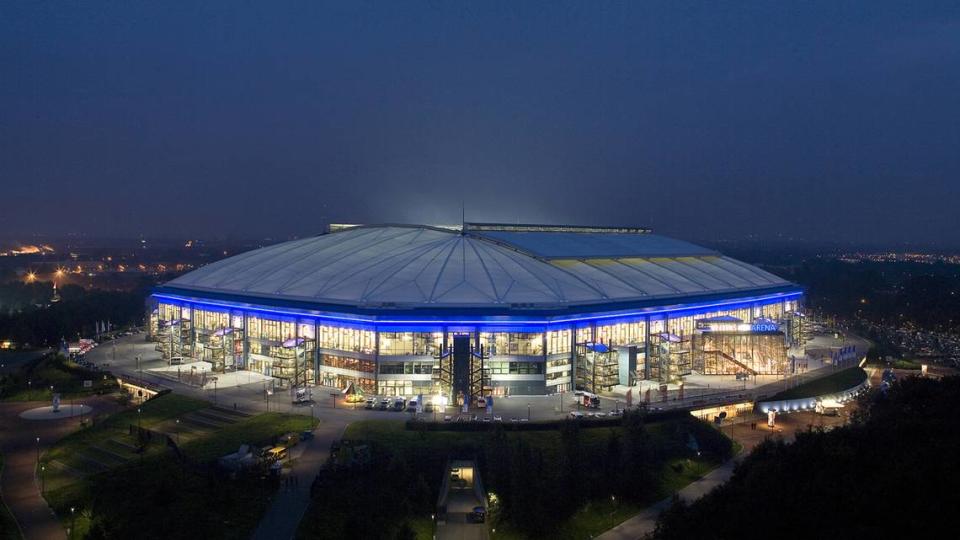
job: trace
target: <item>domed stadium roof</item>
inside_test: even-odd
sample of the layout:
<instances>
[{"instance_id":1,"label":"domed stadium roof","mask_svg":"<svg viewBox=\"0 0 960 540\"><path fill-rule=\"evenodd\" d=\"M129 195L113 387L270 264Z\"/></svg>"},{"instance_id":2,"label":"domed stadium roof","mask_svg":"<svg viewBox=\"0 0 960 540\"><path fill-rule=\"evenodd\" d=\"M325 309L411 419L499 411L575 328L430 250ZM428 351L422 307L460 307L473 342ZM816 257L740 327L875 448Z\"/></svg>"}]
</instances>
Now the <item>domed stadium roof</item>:
<instances>
[{"instance_id":1,"label":"domed stadium roof","mask_svg":"<svg viewBox=\"0 0 960 540\"><path fill-rule=\"evenodd\" d=\"M461 230L405 225L356 226L314 237L290 241L246 252L199 268L165 284L157 291L200 297L232 298L256 304L294 303L301 305L334 308L410 310L479 308L508 312L514 309L571 310L589 306L670 304L695 298L732 297L797 290L796 286L772 274L699 246L633 229L468 224Z\"/></svg>"}]
</instances>

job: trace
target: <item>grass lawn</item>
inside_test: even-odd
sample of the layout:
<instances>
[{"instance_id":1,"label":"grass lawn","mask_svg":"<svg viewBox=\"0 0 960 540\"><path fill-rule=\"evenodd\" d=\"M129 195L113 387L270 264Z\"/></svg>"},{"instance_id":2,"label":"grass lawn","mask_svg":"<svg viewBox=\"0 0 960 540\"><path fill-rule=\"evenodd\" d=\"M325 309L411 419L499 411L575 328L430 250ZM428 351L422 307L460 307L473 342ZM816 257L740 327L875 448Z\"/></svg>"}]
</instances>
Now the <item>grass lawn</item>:
<instances>
[{"instance_id":1,"label":"grass lawn","mask_svg":"<svg viewBox=\"0 0 960 540\"><path fill-rule=\"evenodd\" d=\"M859 367L845 369L822 378L807 382L795 387L776 394L765 401L771 401L815 397L842 391L856 386L866 380L867 376L866 372Z\"/></svg>"},{"instance_id":2,"label":"grass lawn","mask_svg":"<svg viewBox=\"0 0 960 540\"><path fill-rule=\"evenodd\" d=\"M138 414L136 407L117 413L95 425L64 438L43 455L45 497L67 526L74 524L74 538L81 538L95 525L106 528L116 537L132 537L139 527L145 527L159 535L172 537L245 538L256 525L277 486L276 480L267 476L264 470L250 471L231 477L211 465L218 457L236 451L241 444L268 444L284 433L301 431L316 421L304 416L273 413L244 416L213 409L211 403L171 393L143 403ZM137 425L138 419L142 427L172 435L188 429L180 448L188 463L181 463L167 447L164 438L153 437L141 456L134 452L139 443L129 432L130 425ZM199 415L205 414L225 419L219 422ZM207 424L189 423L193 417ZM79 509L71 518L70 507Z\"/></svg>"},{"instance_id":3,"label":"grass lawn","mask_svg":"<svg viewBox=\"0 0 960 540\"><path fill-rule=\"evenodd\" d=\"M211 460L235 451L243 444L267 444L274 438L289 432L299 433L311 425L316 425L316 421L304 416L270 412L256 415L229 426L223 428L210 437L205 437L183 444L182 449L191 458L199 460Z\"/></svg>"},{"instance_id":4,"label":"grass lawn","mask_svg":"<svg viewBox=\"0 0 960 540\"><path fill-rule=\"evenodd\" d=\"M137 413L137 406L117 413L94 425L76 432L62 439L43 454L41 462L44 466L43 474L46 491L55 490L78 481L77 472L83 473L92 472L84 459L91 447L104 448L132 461L137 456L132 453L132 448L137 446L137 441L129 433L129 426L138 424L138 415L140 424L144 428L152 428L164 421L181 416L193 411L209 406L207 402L171 393L146 402L139 408L141 412ZM145 456L153 455L164 451L163 445L149 445ZM118 465L122 463L119 459L115 459Z\"/></svg>"},{"instance_id":5,"label":"grass lawn","mask_svg":"<svg viewBox=\"0 0 960 540\"><path fill-rule=\"evenodd\" d=\"M19 532L17 524L12 514L2 499L0 497L0 540L18 540L22 538ZM0 453L0 472L3 468L3 455Z\"/></svg>"},{"instance_id":6,"label":"grass lawn","mask_svg":"<svg viewBox=\"0 0 960 540\"><path fill-rule=\"evenodd\" d=\"M913 360L900 359L894 361L892 365L893 368L903 370L919 370L923 367L921 363Z\"/></svg>"}]
</instances>

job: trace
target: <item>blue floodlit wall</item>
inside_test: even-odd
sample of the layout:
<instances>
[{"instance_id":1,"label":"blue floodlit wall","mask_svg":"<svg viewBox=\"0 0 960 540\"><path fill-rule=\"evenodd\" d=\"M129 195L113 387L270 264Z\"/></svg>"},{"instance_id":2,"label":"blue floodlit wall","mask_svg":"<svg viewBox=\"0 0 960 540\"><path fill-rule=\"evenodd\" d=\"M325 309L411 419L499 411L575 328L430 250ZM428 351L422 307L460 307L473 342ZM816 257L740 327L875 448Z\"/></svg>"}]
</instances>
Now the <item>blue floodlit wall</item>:
<instances>
[{"instance_id":1,"label":"blue floodlit wall","mask_svg":"<svg viewBox=\"0 0 960 540\"><path fill-rule=\"evenodd\" d=\"M682 304L671 298L670 305L649 304L638 306L605 305L581 307L582 312L541 313L498 307L498 311L465 309L463 314L420 309L414 312L388 309L368 309L360 313L336 312L328 306L268 305L267 300L251 297L202 297L203 293L178 294L160 287L150 298L151 329L159 328L164 322L157 309L159 305L190 309L190 318L196 318L199 312L229 313L230 324L244 332L243 351L235 365L240 369L254 369L272 377L277 375L256 366L269 364L267 344L258 345L258 355L251 351L252 338L247 332L247 321L254 318L282 321L289 324L298 338L306 334L316 342L306 360L310 383L341 387L353 381L367 391L390 395L415 395L429 391L432 384L429 369L441 344L449 346L451 334L470 333L475 346L487 345L508 334L522 341L521 350L508 350L512 342L500 342L490 358L493 387L503 395L540 394L571 390L575 384L576 362L576 345L588 340L617 346L632 345L643 355L649 335L668 330L668 322L695 319L725 313L741 313L751 320L767 316L766 308L799 310L802 297L801 289L793 287L737 297L698 297ZM319 330L332 327L355 330L372 335L366 345L338 350L322 343ZM394 341L400 333L420 334L415 339L431 341L433 348L417 348L409 353L389 353L384 350L384 337L393 334ZM631 325L642 334L642 339L625 343L603 336L601 329L609 329L616 325ZM197 344L198 333L195 329L190 341Z\"/></svg>"},{"instance_id":2,"label":"blue floodlit wall","mask_svg":"<svg viewBox=\"0 0 960 540\"><path fill-rule=\"evenodd\" d=\"M316 310L276 307L258 303L252 298L249 302L205 299L200 297L159 293L150 296L157 303L186 306L214 311L239 311L295 319L314 319L318 322L364 326L369 328L389 326L393 332L401 328L409 328L413 331L449 326L490 327L505 332L510 327L522 328L526 331L558 326L581 326L593 323L614 324L622 322L631 322L652 317L685 317L725 310L754 307L802 299L802 291L795 290L766 295L648 307L632 310L602 311L602 306L595 311L578 314L539 317L525 314L523 310L517 310L515 315L436 315L427 310L422 310L423 315L393 315L394 310L384 309L377 315L357 315Z\"/></svg>"}]
</instances>

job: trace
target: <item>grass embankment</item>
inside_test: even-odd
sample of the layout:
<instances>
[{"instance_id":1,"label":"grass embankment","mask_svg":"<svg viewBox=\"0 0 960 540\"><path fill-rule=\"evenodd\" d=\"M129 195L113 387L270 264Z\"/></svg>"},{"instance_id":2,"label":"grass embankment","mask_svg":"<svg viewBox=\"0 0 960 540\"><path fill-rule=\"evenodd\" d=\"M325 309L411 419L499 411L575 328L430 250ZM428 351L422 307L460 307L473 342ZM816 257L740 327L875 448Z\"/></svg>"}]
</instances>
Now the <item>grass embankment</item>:
<instances>
[{"instance_id":1,"label":"grass embankment","mask_svg":"<svg viewBox=\"0 0 960 540\"><path fill-rule=\"evenodd\" d=\"M849 389L858 385L867 379L867 373L860 367L853 367L837 372L825 377L804 383L792 388L778 393L763 401L773 401L814 397L831 394Z\"/></svg>"},{"instance_id":2,"label":"grass embankment","mask_svg":"<svg viewBox=\"0 0 960 540\"><path fill-rule=\"evenodd\" d=\"M922 370L922 363L914 360L898 359L893 362L891 367L895 369L904 370Z\"/></svg>"},{"instance_id":3,"label":"grass embankment","mask_svg":"<svg viewBox=\"0 0 960 540\"><path fill-rule=\"evenodd\" d=\"M9 509L0 496L0 540L19 540L22 538L17 523ZM2 454L0 454L0 473L2 473L4 463Z\"/></svg>"},{"instance_id":4,"label":"grass embankment","mask_svg":"<svg viewBox=\"0 0 960 540\"><path fill-rule=\"evenodd\" d=\"M168 393L144 403L138 413L135 407L116 414L94 426L68 436L51 448L42 458L46 498L67 526L74 525L74 538L103 533L109 537L138 537L148 530L151 537L245 538L256 525L276 487L276 480L267 477L263 469L243 472L231 477L213 465L217 457L236 451L241 444L268 444L284 433L301 431L314 421L303 416L274 413L248 415L214 407L208 402ZM166 436L177 442L187 461L180 461L166 443ZM131 426L136 426L155 432L149 441L139 440ZM70 507L78 509L71 517Z\"/></svg>"},{"instance_id":5,"label":"grass embankment","mask_svg":"<svg viewBox=\"0 0 960 540\"><path fill-rule=\"evenodd\" d=\"M671 494L707 473L733 451L729 440L713 428L691 417L662 420L643 425L645 450L640 450L651 462L647 485L623 486L619 479L637 450L630 447L636 444L624 427L582 427L564 434L563 424L552 430L459 432L412 430L397 422L370 420L349 425L343 439L365 443L384 456L384 471L373 468L372 478L397 475L407 479L392 488L384 488L369 481L379 499L406 498L405 504L391 511L408 513L394 517L393 526L414 534L419 538L431 538L434 531L429 517L437 498L447 457L466 457L478 460L486 490L514 500L513 517L492 508L490 522L498 538L589 538L615 526L648 505ZM336 532L363 525L362 520L349 517L350 508L368 505L363 491L352 493L350 504L318 495L298 531L301 538L333 538ZM348 489L351 477L362 484L365 472L334 475L327 487ZM576 497L575 489L585 493L583 505L567 510L553 508L557 498ZM516 521L535 514L550 527L539 534L532 534L530 526ZM522 499L541 498L543 509L522 507ZM699 454L689 444L690 437L697 439L703 452ZM570 467L580 471L572 476L565 475ZM427 483L427 493L421 494L420 482ZM391 496L389 489L400 491Z\"/></svg>"},{"instance_id":6,"label":"grass embankment","mask_svg":"<svg viewBox=\"0 0 960 540\"><path fill-rule=\"evenodd\" d=\"M92 395L113 392L117 387L116 382L109 374L84 368L60 354L52 353L25 363L8 375L4 376L0 385L0 401L50 401L54 392L60 393L62 400L77 399ZM88 379L93 385L89 388L84 388L82 383Z\"/></svg>"}]
</instances>

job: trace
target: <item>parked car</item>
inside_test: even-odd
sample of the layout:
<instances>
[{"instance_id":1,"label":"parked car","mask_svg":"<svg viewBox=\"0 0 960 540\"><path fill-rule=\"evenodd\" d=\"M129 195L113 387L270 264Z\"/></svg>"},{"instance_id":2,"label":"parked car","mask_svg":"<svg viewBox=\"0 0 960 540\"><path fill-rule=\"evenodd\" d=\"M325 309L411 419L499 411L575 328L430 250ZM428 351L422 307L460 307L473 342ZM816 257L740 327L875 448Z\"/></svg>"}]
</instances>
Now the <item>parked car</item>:
<instances>
[{"instance_id":1,"label":"parked car","mask_svg":"<svg viewBox=\"0 0 960 540\"><path fill-rule=\"evenodd\" d=\"M584 413L577 411L570 411L569 416L572 419L580 419L584 417Z\"/></svg>"},{"instance_id":2,"label":"parked car","mask_svg":"<svg viewBox=\"0 0 960 540\"><path fill-rule=\"evenodd\" d=\"M395 411L403 411L405 407L406 400L401 397L396 399L393 403L392 409Z\"/></svg>"},{"instance_id":3,"label":"parked car","mask_svg":"<svg viewBox=\"0 0 960 540\"><path fill-rule=\"evenodd\" d=\"M424 405L424 412L428 413L432 413L434 410L434 406L432 402L431 401L427 401Z\"/></svg>"},{"instance_id":4,"label":"parked car","mask_svg":"<svg viewBox=\"0 0 960 540\"><path fill-rule=\"evenodd\" d=\"M379 410L387 410L390 406L390 400L387 398L382 398L380 401L379 406Z\"/></svg>"},{"instance_id":5,"label":"parked car","mask_svg":"<svg viewBox=\"0 0 960 540\"><path fill-rule=\"evenodd\" d=\"M486 510L483 506L477 506L473 508L470 517L471 521L475 523L485 523Z\"/></svg>"},{"instance_id":6,"label":"parked car","mask_svg":"<svg viewBox=\"0 0 960 540\"><path fill-rule=\"evenodd\" d=\"M373 409L376 407L377 399L374 397L370 397L366 399L365 405L365 409Z\"/></svg>"}]
</instances>

